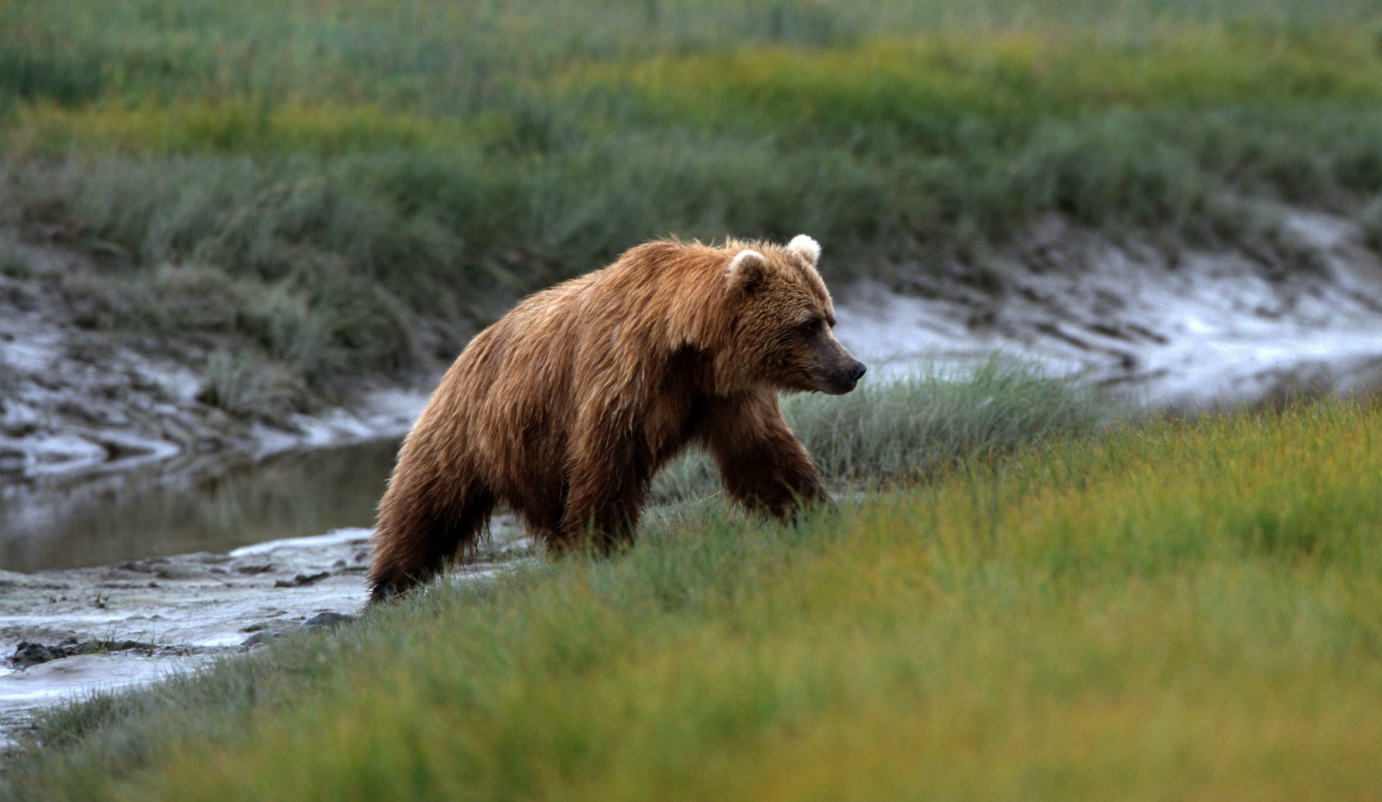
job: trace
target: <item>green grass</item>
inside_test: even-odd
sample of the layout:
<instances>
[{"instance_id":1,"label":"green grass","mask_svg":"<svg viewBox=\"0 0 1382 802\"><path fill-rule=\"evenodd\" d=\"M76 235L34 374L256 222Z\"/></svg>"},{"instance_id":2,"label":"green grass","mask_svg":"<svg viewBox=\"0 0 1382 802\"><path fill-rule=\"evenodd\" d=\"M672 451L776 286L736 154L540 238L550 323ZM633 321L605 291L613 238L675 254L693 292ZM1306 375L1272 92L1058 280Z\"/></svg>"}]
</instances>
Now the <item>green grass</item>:
<instances>
[{"instance_id":1,"label":"green grass","mask_svg":"<svg viewBox=\"0 0 1382 802\"><path fill-rule=\"evenodd\" d=\"M981 5L893 0L860 7L835 0L678 4L654 0L504 5L437 2L146 0L61 4L22 0L0 8L0 196L4 222L28 236L86 249L107 269L72 284L72 295L96 307L135 294L166 265L223 274L226 315L186 315L187 294L164 293L87 318L97 330L240 338L255 361L320 391L333 375L409 375L445 360L518 295L605 264L625 248L650 237L814 236L826 245L825 272L839 288L855 277L905 279L907 271L968 272L982 287L1002 288L991 257L1041 216L1054 212L1104 232L1151 231L1159 241L1271 253L1276 239L1272 204L1302 204L1357 218L1372 230L1382 181L1382 15L1375 2L1138 0L1120 4L1010 0Z\"/></svg>"},{"instance_id":2,"label":"green grass","mask_svg":"<svg viewBox=\"0 0 1382 802\"><path fill-rule=\"evenodd\" d=\"M53 742L10 765L7 790L16 798L337 799L415 798L670 799L1087 798L1372 799L1382 779L1376 756L1382 745L1382 587L1379 542L1382 408L1372 401L1328 400L1269 412L1122 426L1096 438L1052 439L1008 458L971 461L928 484L876 495L790 529L725 517L716 502L688 506L653 527L634 550L610 560L569 559L520 569L498 582L441 587L329 637L301 637L175 686L51 714L39 731Z\"/></svg>"},{"instance_id":3,"label":"green grass","mask_svg":"<svg viewBox=\"0 0 1382 802\"><path fill-rule=\"evenodd\" d=\"M1088 434L1112 423L1118 416L1109 399L1070 379L1045 375L1034 366L996 354L981 365L967 367L919 366L906 377L892 381L866 380L857 390L839 398L806 393L783 398L783 412L798 439L804 444L828 485L842 493L924 481L977 457L994 457L1033 446L1049 438ZM703 500L720 492L720 478L710 458L693 452L670 466L654 480L650 496L655 502Z\"/></svg>"}]
</instances>

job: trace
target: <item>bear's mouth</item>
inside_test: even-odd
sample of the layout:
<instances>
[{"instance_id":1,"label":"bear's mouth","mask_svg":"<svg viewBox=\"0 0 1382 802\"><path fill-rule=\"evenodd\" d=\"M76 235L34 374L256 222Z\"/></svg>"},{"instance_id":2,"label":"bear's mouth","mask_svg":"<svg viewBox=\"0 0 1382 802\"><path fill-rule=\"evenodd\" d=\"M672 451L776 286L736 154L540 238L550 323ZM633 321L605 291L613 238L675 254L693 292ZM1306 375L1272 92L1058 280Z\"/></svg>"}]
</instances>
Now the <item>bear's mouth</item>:
<instances>
[{"instance_id":1,"label":"bear's mouth","mask_svg":"<svg viewBox=\"0 0 1382 802\"><path fill-rule=\"evenodd\" d=\"M863 363L853 359L851 363L834 370L819 372L813 372L812 378L817 390L825 394L840 395L848 393L855 389L859 380L866 372L867 368Z\"/></svg>"}]
</instances>

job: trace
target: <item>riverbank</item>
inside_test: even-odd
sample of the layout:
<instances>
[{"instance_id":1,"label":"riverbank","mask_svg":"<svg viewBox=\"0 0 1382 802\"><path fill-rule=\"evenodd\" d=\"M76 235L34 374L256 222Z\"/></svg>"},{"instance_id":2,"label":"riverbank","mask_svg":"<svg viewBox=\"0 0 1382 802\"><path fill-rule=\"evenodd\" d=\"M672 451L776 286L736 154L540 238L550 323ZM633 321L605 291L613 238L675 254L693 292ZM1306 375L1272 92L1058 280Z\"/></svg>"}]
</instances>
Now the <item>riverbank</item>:
<instances>
[{"instance_id":1,"label":"riverbank","mask_svg":"<svg viewBox=\"0 0 1382 802\"><path fill-rule=\"evenodd\" d=\"M1347 218L1299 209L1279 208L1285 247L1275 255L1250 249L1159 248L1154 237L1134 232L1116 236L1081 228L1052 215L1016 245L991 258L1002 291L976 291L955 275L911 271L909 279L889 286L876 284L851 287L838 311L840 338L869 364L874 376L904 375L916 364L940 360L966 364L999 350L1034 361L1055 374L1070 374L1111 390L1135 406L1191 412L1336 392L1370 392L1382 387L1382 259L1370 245L1365 228Z\"/></svg>"},{"instance_id":2,"label":"riverbank","mask_svg":"<svg viewBox=\"0 0 1382 802\"><path fill-rule=\"evenodd\" d=\"M990 285L976 286L972 269L958 263L934 269L907 263L861 268L865 274L893 276L836 284L839 337L881 377L903 375L919 364L950 361L973 365L996 351L1039 362L1055 373L1077 373L1093 383L1116 388L1134 404L1190 410L1304 393L1375 389L1382 381L1382 262L1364 225L1350 218L1281 205L1274 208L1278 241L1273 249L1169 247L1152 233L1109 234L1052 214L1014 243L987 256ZM219 455L265 454L403 435L421 409L444 359L410 384L367 373L344 396L314 395L301 385L274 403L274 389L256 384L256 402L231 411L214 397L227 355L250 345L232 335L181 337L102 333L82 325L83 306L64 295L60 281L0 277L0 481L47 474L121 470L157 461L215 461ZM80 260L76 251L49 250L50 260ZM43 271L50 278L65 268L56 263Z\"/></svg>"},{"instance_id":3,"label":"riverbank","mask_svg":"<svg viewBox=\"0 0 1382 802\"><path fill-rule=\"evenodd\" d=\"M1120 250L1129 274L1109 282L1120 299L1140 266L1158 272L1187 253L1243 256L1235 270L1272 283L1313 282L1310 237L1288 221L1304 213L1347 222L1370 250L1382 246L1382 69L1375 3L1254 0L1220 8L1189 0L1131 1L1111 11L1080 0L1011 0L969 8L936 1L858 5L835 0L789 0L751 8L718 0L687 9L612 2L579 11L545 0L518 9L415 0L387 5L293 0L275 5L154 0L74 7L18 2L0 11L0 313L24 321L25 308L64 324L59 343L46 328L9 331L9 371L23 387L3 427L98 432L86 437L30 432L0 455L0 468L74 464L213 448L255 439L237 420L291 433L332 407L356 410L369 390L426 387L472 335L524 295L606 264L631 245L654 237L814 237L826 247L820 269L842 301L855 283L949 304L968 332L1065 350L1117 354L1143 349L1135 329L1065 331L1041 297L1098 307L1026 272L1079 276L1107 261L1082 249ZM44 401L41 381L81 371L91 378ZM110 375L107 365L133 365L147 360L133 375ZM130 396L122 412L104 407L105 396Z\"/></svg>"},{"instance_id":4,"label":"riverbank","mask_svg":"<svg viewBox=\"0 0 1382 802\"><path fill-rule=\"evenodd\" d=\"M97 269L88 256L71 248L28 248L24 252L32 264L41 265L40 275L19 277L0 274L0 483L38 476L127 470L154 462L214 460L218 454L262 456L295 449L316 448L385 437L401 437L425 404L427 391L367 377L346 396L282 397L279 404L239 410L214 395L227 378L217 374L214 366L247 345L243 338L158 336L147 333L105 331L91 325L84 300L66 291L62 280ZM272 393L271 388L243 387L238 393Z\"/></svg>"},{"instance_id":5,"label":"riverbank","mask_svg":"<svg viewBox=\"0 0 1382 802\"><path fill-rule=\"evenodd\" d=\"M161 492L135 504L170 510L168 526L205 517L175 504L177 492L202 494L205 480L219 487L213 517L191 534L171 530L143 550L134 542L116 566L5 576L0 601L10 612L0 619L0 653L13 654L19 643L139 643L128 656L71 655L45 670L11 673L10 684L45 688L35 698L99 681L112 663L150 666L128 675L128 682L145 681L168 669L198 666L204 655L233 650L250 608L277 609L292 598L292 617L358 608L364 595L359 555L325 551L261 577L244 575L216 542L249 543L255 533L219 530L219 520L254 521L260 508L286 505L296 510L343 505L316 492L324 484L367 500L346 525L367 526L387 472L387 444L363 481L339 472L356 458L272 475L275 494L301 492L292 502L246 481L243 493L229 493L224 466L237 461L252 473L268 453L402 434L425 401L425 393L400 387L361 395L355 408L296 413L274 422L234 416L204 401L193 365L207 356L206 345L183 344L182 361L166 342L147 355L128 342L107 343L96 359L82 356L92 340L56 300L1 276L12 315L0 315L0 343L12 391L3 409L12 469L1 488L5 552L34 566L48 565L47 550L78 548L90 563L114 543L37 542L55 514L78 516L79 540L104 531L133 486L124 483L138 466ZM1134 234L1115 239L1053 216L1019 244L992 257L1003 274L1002 291L975 290L961 277L912 269L903 284L859 283L838 288L838 335L870 368L869 383L884 384L920 369L964 374L1001 352L1051 375L1107 391L1108 401L1131 408L1192 412L1326 393L1375 390L1382 381L1382 264L1360 225L1345 218L1284 208L1281 220L1299 264L1290 269L1261 253L1160 248ZM217 638L177 634L157 639L156 610L199 609L216 593L242 594L244 608L218 600ZM674 467L653 492L663 500L705 497L715 491L713 471L694 464ZM331 576L312 591L280 592L272 583L325 572ZM258 537L317 535L294 518L299 529L264 526ZM178 554L184 533L203 538L202 554ZM63 473L88 475L44 490L47 477ZM924 418L926 389L904 413ZM945 450L940 430L914 434ZM942 415L964 416L962 399ZM929 472L921 463L888 470ZM141 518L150 536L162 521ZM112 604L128 608L128 615L102 612ZM811 439L814 424L803 418L803 436ZM79 518L89 496L90 520Z\"/></svg>"}]
</instances>

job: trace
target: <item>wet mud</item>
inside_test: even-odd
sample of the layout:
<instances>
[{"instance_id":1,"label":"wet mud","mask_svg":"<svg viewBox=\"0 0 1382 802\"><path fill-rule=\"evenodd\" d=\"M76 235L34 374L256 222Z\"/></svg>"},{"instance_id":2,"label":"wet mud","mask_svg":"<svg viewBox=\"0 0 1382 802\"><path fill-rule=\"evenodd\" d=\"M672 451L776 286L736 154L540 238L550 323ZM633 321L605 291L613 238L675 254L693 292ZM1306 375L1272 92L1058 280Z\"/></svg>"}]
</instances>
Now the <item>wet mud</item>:
<instances>
[{"instance_id":1,"label":"wet mud","mask_svg":"<svg viewBox=\"0 0 1382 802\"><path fill-rule=\"evenodd\" d=\"M1115 390L1137 405L1192 411L1326 392L1372 391L1382 387L1382 262L1356 223L1327 215L1295 212L1284 221L1296 265L1283 265L1283 254L1167 250L1131 240L1116 241L1076 230L1057 217L1046 221L1021 248L999 262L998 292L977 292L942 272L916 272L899 286L860 285L837 310L839 339L870 365L871 379L882 380L937 361L965 364L1001 351L1038 363L1051 372L1077 375Z\"/></svg>"},{"instance_id":2,"label":"wet mud","mask_svg":"<svg viewBox=\"0 0 1382 802\"><path fill-rule=\"evenodd\" d=\"M352 527L317 536L268 541L222 553L204 552L126 561L97 567L48 570L25 574L0 571L0 748L23 725L34 708L153 681L177 672L194 670L219 656L241 652L303 627L332 627L359 614L367 599L368 529ZM479 579L527 557L530 547L519 526L506 515L492 521L490 543L454 574L463 579Z\"/></svg>"}]
</instances>

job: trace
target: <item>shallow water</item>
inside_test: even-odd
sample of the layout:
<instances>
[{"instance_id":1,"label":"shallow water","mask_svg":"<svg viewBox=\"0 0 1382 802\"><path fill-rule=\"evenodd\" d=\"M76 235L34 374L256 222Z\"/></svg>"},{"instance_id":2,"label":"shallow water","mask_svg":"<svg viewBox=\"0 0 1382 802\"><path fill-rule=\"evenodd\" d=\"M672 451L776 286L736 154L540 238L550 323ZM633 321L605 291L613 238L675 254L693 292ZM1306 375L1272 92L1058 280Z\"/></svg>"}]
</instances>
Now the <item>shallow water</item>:
<instances>
[{"instance_id":1,"label":"shallow water","mask_svg":"<svg viewBox=\"0 0 1382 802\"><path fill-rule=\"evenodd\" d=\"M19 572L102 565L128 560L197 552L225 553L237 547L268 540L315 535L338 528L371 526L399 444L394 439L281 455L254 462L244 458L210 458L196 465L160 463L141 470L77 477L40 477L0 485L0 570Z\"/></svg>"}]
</instances>

